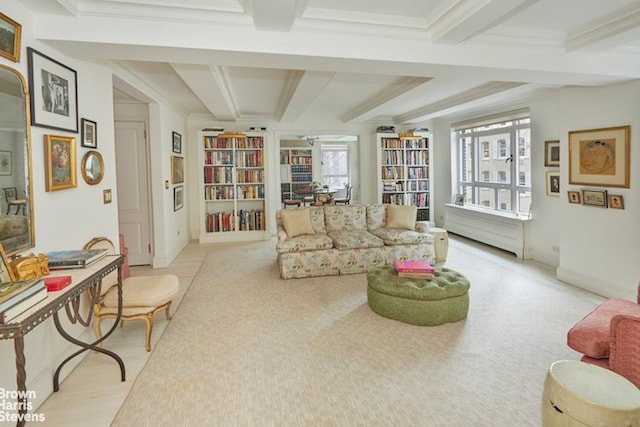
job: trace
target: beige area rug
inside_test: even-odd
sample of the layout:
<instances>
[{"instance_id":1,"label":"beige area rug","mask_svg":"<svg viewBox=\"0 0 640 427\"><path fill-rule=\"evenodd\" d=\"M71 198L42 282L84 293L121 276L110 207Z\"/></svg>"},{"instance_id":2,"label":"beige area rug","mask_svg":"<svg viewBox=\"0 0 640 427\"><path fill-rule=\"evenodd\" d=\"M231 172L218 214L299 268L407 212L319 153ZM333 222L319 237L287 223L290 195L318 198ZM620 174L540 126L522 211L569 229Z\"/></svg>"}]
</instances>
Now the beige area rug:
<instances>
[{"instance_id":1,"label":"beige area rug","mask_svg":"<svg viewBox=\"0 0 640 427\"><path fill-rule=\"evenodd\" d=\"M113 426L540 426L542 384L552 361L579 358L565 344L566 330L599 302L598 298L560 283L553 278L551 269L535 263L523 262L497 251L486 252L462 240L452 242L447 265L467 275L471 281L469 317L464 321L436 327L413 326L378 316L367 305L365 275L279 280L273 242L217 245L213 248L114 421Z\"/></svg>"}]
</instances>

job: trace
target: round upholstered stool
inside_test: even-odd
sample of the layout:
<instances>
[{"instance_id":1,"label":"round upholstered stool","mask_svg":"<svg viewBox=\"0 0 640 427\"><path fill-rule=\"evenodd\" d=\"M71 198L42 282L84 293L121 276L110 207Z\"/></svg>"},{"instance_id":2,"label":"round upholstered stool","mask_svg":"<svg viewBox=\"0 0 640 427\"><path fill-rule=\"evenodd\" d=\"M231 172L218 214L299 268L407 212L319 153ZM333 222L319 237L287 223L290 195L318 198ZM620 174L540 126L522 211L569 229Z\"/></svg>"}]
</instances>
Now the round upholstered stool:
<instances>
[{"instance_id":1,"label":"round upholstered stool","mask_svg":"<svg viewBox=\"0 0 640 427\"><path fill-rule=\"evenodd\" d=\"M417 279L398 276L393 266L388 266L371 270L367 274L367 293L369 305L373 311L382 316L411 324L423 326L434 326L465 319L468 313L469 301L468 291L470 284L467 278L454 270L442 267L436 267L433 277L429 279Z\"/></svg>"},{"instance_id":2,"label":"round upholstered stool","mask_svg":"<svg viewBox=\"0 0 640 427\"><path fill-rule=\"evenodd\" d=\"M552 364L545 379L542 401L542 423L543 427L562 426L640 426L640 391L635 385L625 378L607 369L594 365L582 362L570 360L562 360Z\"/></svg>"}]
</instances>

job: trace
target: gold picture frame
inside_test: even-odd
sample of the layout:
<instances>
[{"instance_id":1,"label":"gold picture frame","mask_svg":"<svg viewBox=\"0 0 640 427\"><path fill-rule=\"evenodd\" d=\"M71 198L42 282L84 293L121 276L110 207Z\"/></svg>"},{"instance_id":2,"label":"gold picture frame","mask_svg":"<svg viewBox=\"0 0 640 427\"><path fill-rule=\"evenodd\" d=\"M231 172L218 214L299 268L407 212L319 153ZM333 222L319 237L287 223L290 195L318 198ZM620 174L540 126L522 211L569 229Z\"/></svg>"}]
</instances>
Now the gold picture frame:
<instances>
[{"instance_id":1,"label":"gold picture frame","mask_svg":"<svg viewBox=\"0 0 640 427\"><path fill-rule=\"evenodd\" d=\"M184 158L177 156L171 156L171 170L172 184L178 184L184 182Z\"/></svg>"},{"instance_id":2,"label":"gold picture frame","mask_svg":"<svg viewBox=\"0 0 640 427\"><path fill-rule=\"evenodd\" d=\"M622 126L569 132L569 184L589 185L630 188L630 126Z\"/></svg>"},{"instance_id":3,"label":"gold picture frame","mask_svg":"<svg viewBox=\"0 0 640 427\"><path fill-rule=\"evenodd\" d=\"M45 149L45 188L47 192L77 187L76 164L76 149L75 138L71 137L51 135L44 135Z\"/></svg>"},{"instance_id":4,"label":"gold picture frame","mask_svg":"<svg viewBox=\"0 0 640 427\"><path fill-rule=\"evenodd\" d=\"M616 209L624 209L624 200L622 195L618 195L608 194L608 200L609 208Z\"/></svg>"},{"instance_id":5,"label":"gold picture frame","mask_svg":"<svg viewBox=\"0 0 640 427\"><path fill-rule=\"evenodd\" d=\"M21 36L21 24L15 21L4 14L0 13L0 56L4 57L15 62L19 62L20 58Z\"/></svg>"},{"instance_id":6,"label":"gold picture frame","mask_svg":"<svg viewBox=\"0 0 640 427\"><path fill-rule=\"evenodd\" d=\"M579 191L567 191L568 199L569 203L576 204L581 204L581 196Z\"/></svg>"}]
</instances>

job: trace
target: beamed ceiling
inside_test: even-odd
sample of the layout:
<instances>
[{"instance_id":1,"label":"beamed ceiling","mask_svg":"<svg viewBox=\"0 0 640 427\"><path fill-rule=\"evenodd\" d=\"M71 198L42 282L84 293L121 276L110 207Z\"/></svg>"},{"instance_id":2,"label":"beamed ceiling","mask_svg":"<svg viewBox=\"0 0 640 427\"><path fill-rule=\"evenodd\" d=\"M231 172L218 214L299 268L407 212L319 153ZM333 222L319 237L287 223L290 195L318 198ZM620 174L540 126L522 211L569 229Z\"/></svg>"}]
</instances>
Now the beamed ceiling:
<instances>
[{"instance_id":1,"label":"beamed ceiling","mask_svg":"<svg viewBox=\"0 0 640 427\"><path fill-rule=\"evenodd\" d=\"M418 125L432 119L528 96L559 87L606 85L640 77L640 1L620 0L180 0L22 0L36 15L35 38L73 58L110 63L130 82L144 85L190 117L207 117L224 122L249 121L371 123ZM128 91L125 86L117 91L123 95Z\"/></svg>"}]
</instances>

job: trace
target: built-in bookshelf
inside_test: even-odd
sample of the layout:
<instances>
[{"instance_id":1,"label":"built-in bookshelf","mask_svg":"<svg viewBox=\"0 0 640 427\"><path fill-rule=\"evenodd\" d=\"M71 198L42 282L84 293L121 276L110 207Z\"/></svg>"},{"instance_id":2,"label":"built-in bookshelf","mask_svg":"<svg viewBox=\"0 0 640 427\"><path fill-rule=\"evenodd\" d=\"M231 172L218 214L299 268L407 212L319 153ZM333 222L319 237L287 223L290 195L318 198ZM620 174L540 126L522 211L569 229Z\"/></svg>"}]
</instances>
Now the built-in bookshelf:
<instances>
[{"instance_id":1,"label":"built-in bookshelf","mask_svg":"<svg viewBox=\"0 0 640 427\"><path fill-rule=\"evenodd\" d=\"M201 243L234 240L255 240L265 238L266 234L265 195L265 175L264 136L260 133L223 133L202 131L199 139L202 145L200 160L202 173L200 202L202 223L200 237Z\"/></svg>"},{"instance_id":2,"label":"built-in bookshelf","mask_svg":"<svg viewBox=\"0 0 640 427\"><path fill-rule=\"evenodd\" d=\"M414 205L418 207L417 220L432 222L431 213L431 193L429 136L423 135L384 133L377 133L376 137L378 149L378 202L400 205Z\"/></svg>"},{"instance_id":3,"label":"built-in bookshelf","mask_svg":"<svg viewBox=\"0 0 640 427\"><path fill-rule=\"evenodd\" d=\"M313 180L312 174L313 174L312 150L303 148L280 148L280 155L281 187L281 202L290 199L297 199L302 200L305 195L304 190L310 186Z\"/></svg>"}]
</instances>

